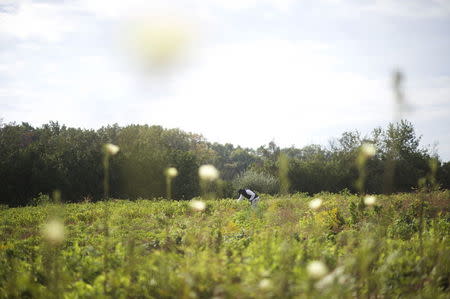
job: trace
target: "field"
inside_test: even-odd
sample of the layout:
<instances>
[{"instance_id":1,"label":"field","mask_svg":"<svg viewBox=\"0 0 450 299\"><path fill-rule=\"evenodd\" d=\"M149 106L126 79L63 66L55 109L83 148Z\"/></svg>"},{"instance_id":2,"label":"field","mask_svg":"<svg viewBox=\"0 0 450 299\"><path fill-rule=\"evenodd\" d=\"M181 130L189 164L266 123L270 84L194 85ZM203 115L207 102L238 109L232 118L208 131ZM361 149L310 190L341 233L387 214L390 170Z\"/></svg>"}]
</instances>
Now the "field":
<instances>
[{"instance_id":1,"label":"field","mask_svg":"<svg viewBox=\"0 0 450 299\"><path fill-rule=\"evenodd\" d=\"M69 298L338 298L449 298L450 290L450 191L439 191L430 193L415 193L376 197L375 202L347 193L336 194L324 193L311 197L301 194L279 197L264 196L258 207L252 208L248 203L227 199L198 202L187 201L113 200L105 202L57 205L53 204L0 210L0 297Z\"/></svg>"}]
</instances>

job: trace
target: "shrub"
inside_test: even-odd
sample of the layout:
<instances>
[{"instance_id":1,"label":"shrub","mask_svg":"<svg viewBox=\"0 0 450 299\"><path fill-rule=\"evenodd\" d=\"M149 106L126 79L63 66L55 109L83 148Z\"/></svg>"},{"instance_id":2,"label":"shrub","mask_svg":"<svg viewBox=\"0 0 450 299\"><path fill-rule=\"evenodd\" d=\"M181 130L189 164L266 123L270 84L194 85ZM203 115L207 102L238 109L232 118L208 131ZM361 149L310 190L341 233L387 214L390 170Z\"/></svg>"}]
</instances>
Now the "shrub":
<instances>
[{"instance_id":1,"label":"shrub","mask_svg":"<svg viewBox=\"0 0 450 299\"><path fill-rule=\"evenodd\" d=\"M31 200L31 204L34 206L45 205L51 203L51 199L49 195L47 194L39 193L37 197L36 197Z\"/></svg>"},{"instance_id":2,"label":"shrub","mask_svg":"<svg viewBox=\"0 0 450 299\"><path fill-rule=\"evenodd\" d=\"M249 170L237 176L233 182L233 185L236 191L241 188L248 188L260 193L273 194L277 193L279 189L279 182L277 178L269 174L253 171L255 170Z\"/></svg>"}]
</instances>

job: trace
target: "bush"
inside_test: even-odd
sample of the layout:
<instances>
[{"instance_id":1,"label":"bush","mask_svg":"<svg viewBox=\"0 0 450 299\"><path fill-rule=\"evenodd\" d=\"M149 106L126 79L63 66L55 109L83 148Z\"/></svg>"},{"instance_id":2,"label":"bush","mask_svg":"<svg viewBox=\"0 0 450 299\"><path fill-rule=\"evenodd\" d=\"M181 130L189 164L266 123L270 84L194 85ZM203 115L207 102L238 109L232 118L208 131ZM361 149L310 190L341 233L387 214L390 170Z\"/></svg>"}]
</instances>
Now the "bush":
<instances>
[{"instance_id":1,"label":"bush","mask_svg":"<svg viewBox=\"0 0 450 299\"><path fill-rule=\"evenodd\" d=\"M31 204L34 206L45 205L51 203L51 199L49 195L47 194L39 193L37 197L36 197L31 200Z\"/></svg>"},{"instance_id":2,"label":"bush","mask_svg":"<svg viewBox=\"0 0 450 299\"><path fill-rule=\"evenodd\" d=\"M237 194L237 190L234 185L233 182L229 181L222 181L221 183L221 187L219 191L220 191L218 195L223 197L224 198L236 198Z\"/></svg>"},{"instance_id":3,"label":"bush","mask_svg":"<svg viewBox=\"0 0 450 299\"><path fill-rule=\"evenodd\" d=\"M277 178L269 174L253 171L255 170L249 170L239 175L234 179L233 184L235 190L242 188L248 188L260 193L273 194L277 193L279 189L279 182Z\"/></svg>"}]
</instances>

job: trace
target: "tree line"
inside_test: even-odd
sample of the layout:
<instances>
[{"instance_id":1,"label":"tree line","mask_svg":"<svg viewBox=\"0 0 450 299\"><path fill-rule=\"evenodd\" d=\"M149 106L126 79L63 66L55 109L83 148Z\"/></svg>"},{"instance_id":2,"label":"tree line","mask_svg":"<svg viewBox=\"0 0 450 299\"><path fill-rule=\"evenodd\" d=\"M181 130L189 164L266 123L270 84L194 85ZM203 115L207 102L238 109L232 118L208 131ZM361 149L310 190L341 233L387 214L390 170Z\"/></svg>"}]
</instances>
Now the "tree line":
<instances>
[{"instance_id":1,"label":"tree line","mask_svg":"<svg viewBox=\"0 0 450 299\"><path fill-rule=\"evenodd\" d=\"M284 188L285 192L307 192L311 194L323 191L336 192L342 191L376 193L406 192L418 187L419 180L432 174L436 185L447 189L450 185L450 162L444 163L428 149L422 147L411 122L404 120L398 123L388 125L386 129L376 128L367 136L363 136L358 131L346 132L326 145L309 145L302 148L281 148L273 142L255 149L244 148L230 144L211 143L199 134L188 133L178 129L166 129L160 126L134 125L123 127L116 125L103 127L98 130L71 128L53 121L36 128L27 123L0 124L0 203L12 206L26 205L39 194L49 194L59 189L63 200L73 202L102 199L103 190L102 146L107 143L117 144L121 151L110 160L110 196L116 198L157 198L166 196L166 181L163 172L169 167L175 167L179 174L174 180L172 194L175 199L190 199L200 194L198 168L204 164L213 164L220 172L220 196L234 196L236 186L252 187L263 193L277 193L281 191L284 179L288 181ZM377 150L375 155L364 164L365 176L363 188L359 190L355 184L361 174L357 162L363 144L373 144ZM284 157L285 177L280 176L280 157Z\"/></svg>"}]
</instances>

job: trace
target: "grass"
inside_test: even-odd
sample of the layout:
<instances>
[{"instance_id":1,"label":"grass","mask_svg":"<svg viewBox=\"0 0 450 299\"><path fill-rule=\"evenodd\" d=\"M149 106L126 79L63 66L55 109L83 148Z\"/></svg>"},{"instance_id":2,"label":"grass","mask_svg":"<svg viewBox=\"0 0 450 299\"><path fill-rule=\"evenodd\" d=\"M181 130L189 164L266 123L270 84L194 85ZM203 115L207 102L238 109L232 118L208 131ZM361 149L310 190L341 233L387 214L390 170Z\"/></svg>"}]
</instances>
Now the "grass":
<instances>
[{"instance_id":1,"label":"grass","mask_svg":"<svg viewBox=\"0 0 450 299\"><path fill-rule=\"evenodd\" d=\"M440 191L429 193L414 193L389 196L377 196L375 206L365 206L361 197L348 194L319 194L323 204L317 209L311 209L308 204L313 198L302 194L279 197L263 196L258 208L251 208L248 203L227 199L206 201L206 209L202 211L193 210L187 201L113 200L106 202L13 208L0 210L0 297L67 298L299 298L384 298L401 296L411 298L448 298L450 274L450 191ZM65 230L64 239L54 239L43 233L43 226L54 218L62 220Z\"/></svg>"}]
</instances>

